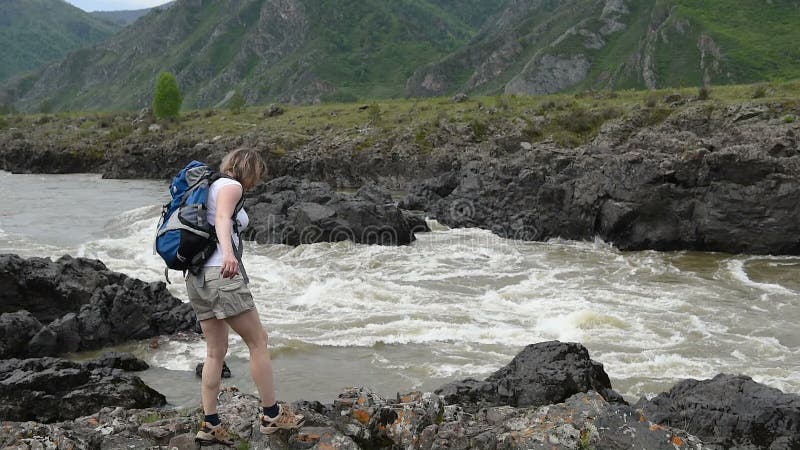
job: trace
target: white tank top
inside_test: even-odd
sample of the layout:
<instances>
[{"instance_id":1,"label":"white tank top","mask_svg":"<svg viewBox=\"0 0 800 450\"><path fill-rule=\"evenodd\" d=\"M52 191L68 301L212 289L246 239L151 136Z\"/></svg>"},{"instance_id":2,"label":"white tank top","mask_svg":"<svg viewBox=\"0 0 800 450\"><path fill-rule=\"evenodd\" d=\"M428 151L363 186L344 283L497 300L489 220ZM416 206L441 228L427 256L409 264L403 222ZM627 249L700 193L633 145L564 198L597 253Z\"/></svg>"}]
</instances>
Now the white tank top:
<instances>
[{"instance_id":1,"label":"white tank top","mask_svg":"<svg viewBox=\"0 0 800 450\"><path fill-rule=\"evenodd\" d=\"M242 188L241 184L235 180L227 178L221 178L210 185L207 203L208 222L212 225L215 225L215 220L217 199L221 188L230 185L236 185ZM222 265L222 248L218 242L216 250L204 265L206 267ZM243 207L238 213L236 219L238 223L238 227L240 232L249 225L249 217ZM237 249L239 248L240 242L239 236L236 235L232 226L232 237Z\"/></svg>"}]
</instances>

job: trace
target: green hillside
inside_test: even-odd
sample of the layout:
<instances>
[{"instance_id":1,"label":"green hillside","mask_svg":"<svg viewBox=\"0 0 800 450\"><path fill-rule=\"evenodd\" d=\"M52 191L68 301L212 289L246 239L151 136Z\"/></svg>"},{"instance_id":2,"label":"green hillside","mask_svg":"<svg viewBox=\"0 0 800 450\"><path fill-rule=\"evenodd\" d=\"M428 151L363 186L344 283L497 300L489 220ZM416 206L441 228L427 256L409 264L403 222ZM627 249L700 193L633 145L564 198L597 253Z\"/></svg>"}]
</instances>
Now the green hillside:
<instances>
[{"instance_id":1,"label":"green hillside","mask_svg":"<svg viewBox=\"0 0 800 450\"><path fill-rule=\"evenodd\" d=\"M100 20L62 0L1 0L0 5L0 76L0 81L10 78L20 73L34 69L46 63L62 58L67 52L96 43L108 37L118 30L118 26Z\"/></svg>"},{"instance_id":2,"label":"green hillside","mask_svg":"<svg viewBox=\"0 0 800 450\"><path fill-rule=\"evenodd\" d=\"M507 0L393 0L226 0L222 1L184 0L167 9L143 17L104 43L78 52L44 70L9 85L0 94L0 102L14 102L19 110L33 110L45 100L59 109L128 109L149 106L155 76L162 70L175 72L185 94L185 107L211 106L224 103L236 89L241 89L249 104L275 101L310 103L328 100L403 96L406 81L416 67L451 53L475 34L480 19L473 13L489 14L500 9ZM463 5L480 5L471 13L464 13Z\"/></svg>"},{"instance_id":3,"label":"green hillside","mask_svg":"<svg viewBox=\"0 0 800 450\"><path fill-rule=\"evenodd\" d=\"M561 0L543 0L538 2L512 2L502 14L486 24L482 32L458 51L416 71L408 86L408 95L438 95L460 91L480 93L517 93L538 94L571 90L697 86L703 83L724 84L800 78L800 2L796 0L650 0Z\"/></svg>"},{"instance_id":4,"label":"green hillside","mask_svg":"<svg viewBox=\"0 0 800 450\"><path fill-rule=\"evenodd\" d=\"M251 106L271 102L310 103L440 95L464 92L479 94L541 94L592 89L644 89L800 79L800 0L221 0L179 0L169 9L157 9L100 44L73 52L63 60L0 87L0 104L10 104L23 111L36 110L44 101L61 110L135 109L150 105L156 75L163 70L175 72L185 96L184 108L224 106L238 88Z\"/></svg>"}]
</instances>

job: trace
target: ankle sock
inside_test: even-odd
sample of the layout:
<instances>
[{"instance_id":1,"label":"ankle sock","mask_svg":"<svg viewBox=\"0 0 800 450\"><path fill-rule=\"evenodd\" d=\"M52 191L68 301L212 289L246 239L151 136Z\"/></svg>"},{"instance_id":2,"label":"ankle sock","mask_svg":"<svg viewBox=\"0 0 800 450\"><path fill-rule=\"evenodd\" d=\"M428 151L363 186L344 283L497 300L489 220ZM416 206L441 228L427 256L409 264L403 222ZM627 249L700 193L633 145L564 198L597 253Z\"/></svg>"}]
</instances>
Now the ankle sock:
<instances>
[{"instance_id":1,"label":"ankle sock","mask_svg":"<svg viewBox=\"0 0 800 450\"><path fill-rule=\"evenodd\" d=\"M219 415L216 413L209 415L205 415L204 421L214 427L218 426L221 422Z\"/></svg>"},{"instance_id":2,"label":"ankle sock","mask_svg":"<svg viewBox=\"0 0 800 450\"><path fill-rule=\"evenodd\" d=\"M266 406L262 407L263 411L263 414L267 416L272 419L273 419L278 416L280 410L278 405L277 402L271 406L267 407Z\"/></svg>"}]
</instances>

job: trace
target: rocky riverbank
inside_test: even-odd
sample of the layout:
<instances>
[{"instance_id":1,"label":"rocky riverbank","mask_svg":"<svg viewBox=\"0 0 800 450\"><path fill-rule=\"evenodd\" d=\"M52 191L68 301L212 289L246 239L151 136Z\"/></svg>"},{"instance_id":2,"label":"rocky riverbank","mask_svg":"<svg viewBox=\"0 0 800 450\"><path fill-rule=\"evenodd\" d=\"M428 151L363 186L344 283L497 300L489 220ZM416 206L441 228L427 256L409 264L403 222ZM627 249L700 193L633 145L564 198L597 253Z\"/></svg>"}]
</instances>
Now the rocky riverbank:
<instances>
[{"instance_id":1,"label":"rocky riverbank","mask_svg":"<svg viewBox=\"0 0 800 450\"><path fill-rule=\"evenodd\" d=\"M199 324L190 305L171 295L163 282L147 283L110 270L100 261L66 256L55 261L45 258L33 258L25 259L15 255L0 255L0 358L23 358L35 356L54 356L64 353L103 348L127 341L147 339L157 336L185 332L200 332Z\"/></svg>"},{"instance_id":2,"label":"rocky riverbank","mask_svg":"<svg viewBox=\"0 0 800 450\"><path fill-rule=\"evenodd\" d=\"M800 255L800 103L795 96L759 101L701 101L688 95L670 94L634 105L596 95L592 97L543 99L500 98L493 107L481 101L398 104L392 114L337 106L299 108L274 118L268 113L220 122L216 112L194 112L179 124L154 124L147 113L107 118L104 129L89 119L81 118L5 130L0 136L0 167L6 170L31 172L98 171L111 178L169 178L191 158L217 162L228 150L246 144L263 150L271 177L291 176L329 183L334 188L355 188L375 183L389 189L401 189L409 192L400 207L420 210L452 227L483 227L508 238L542 240L558 237L582 240L599 237L623 249L689 250ZM327 204L306 213L329 215ZM239 131L213 131L224 124L239 127Z\"/></svg>"},{"instance_id":3,"label":"rocky riverbank","mask_svg":"<svg viewBox=\"0 0 800 450\"><path fill-rule=\"evenodd\" d=\"M469 449L614 449L635 448L658 449L792 449L800 447L800 397L763 386L744 376L721 375L706 381L685 380L652 400L643 399L631 407L612 390L602 364L592 360L581 344L546 342L525 347L508 365L482 381L468 379L446 385L432 393L411 392L387 399L366 388L347 388L330 404L313 401L298 401L293 404L307 419L303 429L266 436L257 431L258 399L228 386L220 396L220 414L234 433L237 448L260 449ZM201 418L201 410L184 411L158 408L127 409L110 399L104 408L73 420L5 421L0 429L0 447L12 449L54 448L103 449L119 448L142 449L196 449L193 439ZM14 377L0 376L0 386L14 386ZM122 360L108 356L100 366L109 367L108 361Z\"/></svg>"}]
</instances>

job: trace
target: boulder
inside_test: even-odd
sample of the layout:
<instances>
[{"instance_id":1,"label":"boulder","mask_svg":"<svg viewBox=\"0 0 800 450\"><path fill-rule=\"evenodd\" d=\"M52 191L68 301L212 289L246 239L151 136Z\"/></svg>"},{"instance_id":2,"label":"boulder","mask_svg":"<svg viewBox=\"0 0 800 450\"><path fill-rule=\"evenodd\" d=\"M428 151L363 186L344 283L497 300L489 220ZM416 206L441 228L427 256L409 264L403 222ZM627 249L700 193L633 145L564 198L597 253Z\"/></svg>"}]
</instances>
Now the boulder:
<instances>
[{"instance_id":1,"label":"boulder","mask_svg":"<svg viewBox=\"0 0 800 450\"><path fill-rule=\"evenodd\" d=\"M111 354L97 360L79 363L57 358L9 359L0 361L0 419L8 421L36 421L44 423L73 419L90 414L107 406L118 406L128 408L142 408L162 406L166 403L164 396L148 387L138 377L125 373L124 369L140 370L147 367L146 363L135 359L131 355Z\"/></svg>"},{"instance_id":2,"label":"boulder","mask_svg":"<svg viewBox=\"0 0 800 450\"><path fill-rule=\"evenodd\" d=\"M42 329L42 324L29 312L24 310L13 313L6 313L0 314L0 359L13 358L26 355L30 340Z\"/></svg>"},{"instance_id":3,"label":"boulder","mask_svg":"<svg viewBox=\"0 0 800 450\"><path fill-rule=\"evenodd\" d=\"M48 258L31 258L25 259L13 254L0 254L0 313L14 312L25 309L43 323L49 323L69 312L77 312L82 305L88 304L96 289L118 283L124 279L124 275L109 271L101 261L82 258L75 258L66 255L54 262Z\"/></svg>"},{"instance_id":4,"label":"boulder","mask_svg":"<svg viewBox=\"0 0 800 450\"><path fill-rule=\"evenodd\" d=\"M705 443L722 448L733 448L793 449L800 448L800 395L788 394L756 382L747 376L724 374L719 374L712 379L700 381L691 379L681 381L665 393L661 393L650 401L643 399L636 405L650 421L668 426L679 427L703 439Z\"/></svg>"},{"instance_id":5,"label":"boulder","mask_svg":"<svg viewBox=\"0 0 800 450\"><path fill-rule=\"evenodd\" d=\"M609 378L603 369L603 365L590 359L588 350L580 344L552 341L528 345L507 365L494 373L484 380L467 379L446 384L435 391L444 398L448 404L457 404L474 410L476 405L507 405L515 407L539 406L560 403L575 394L592 390L598 392L608 400L615 402L624 402L621 396L612 390Z\"/></svg>"},{"instance_id":6,"label":"boulder","mask_svg":"<svg viewBox=\"0 0 800 450\"><path fill-rule=\"evenodd\" d=\"M223 361L223 366L221 370L221 378L230 378L232 375L230 369L227 365L227 363ZM195 373L197 377L202 377L202 373L204 365L204 363L198 363L195 368Z\"/></svg>"},{"instance_id":7,"label":"boulder","mask_svg":"<svg viewBox=\"0 0 800 450\"><path fill-rule=\"evenodd\" d=\"M54 262L45 258L24 259L14 255L0 255L0 324L0 356L8 357L47 356L83 350L96 349L129 341L182 332L199 332L199 325L190 304L182 302L170 294L164 283L147 283L107 269L101 261L65 256Z\"/></svg>"},{"instance_id":8,"label":"boulder","mask_svg":"<svg viewBox=\"0 0 800 450\"><path fill-rule=\"evenodd\" d=\"M401 245L408 244L415 240L414 232L430 231L426 223L404 213L392 200L389 192L375 185L364 186L354 195L336 192L326 183L306 181L291 177L281 177L259 187L244 204L250 216L250 225L244 233L245 238L262 243L297 245L321 242L336 242L348 240L358 243L385 245Z\"/></svg>"},{"instance_id":9,"label":"boulder","mask_svg":"<svg viewBox=\"0 0 800 450\"><path fill-rule=\"evenodd\" d=\"M271 104L264 110L263 115L263 117L267 118L274 117L282 115L285 111L284 110L280 105L275 104Z\"/></svg>"}]
</instances>

